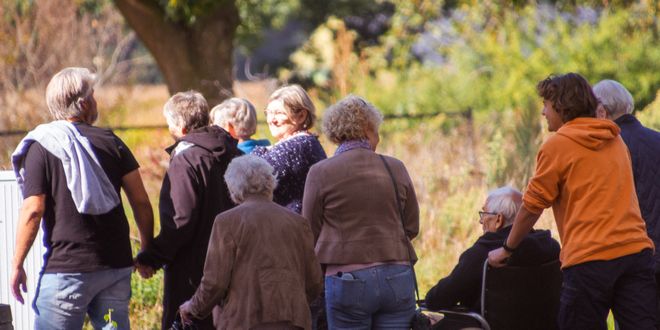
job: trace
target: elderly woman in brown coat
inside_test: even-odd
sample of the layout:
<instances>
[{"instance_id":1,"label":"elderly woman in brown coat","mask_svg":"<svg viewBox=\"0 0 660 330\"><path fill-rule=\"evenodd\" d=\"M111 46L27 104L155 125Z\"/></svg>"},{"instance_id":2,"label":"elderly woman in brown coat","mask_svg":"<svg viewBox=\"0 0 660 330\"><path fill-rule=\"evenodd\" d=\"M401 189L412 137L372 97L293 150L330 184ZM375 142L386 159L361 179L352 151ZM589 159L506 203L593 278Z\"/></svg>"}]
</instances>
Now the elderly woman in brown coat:
<instances>
[{"instance_id":1,"label":"elderly woman in brown coat","mask_svg":"<svg viewBox=\"0 0 660 330\"><path fill-rule=\"evenodd\" d=\"M225 176L231 197L239 206L218 215L213 226L201 283L193 297L179 308L184 324L194 317L199 318L209 314L213 308L214 323L217 329L311 329L311 321L308 303L318 296L322 288L322 276L320 267L313 250L313 237L308 221L299 215L272 202L272 193L276 183L272 167L265 161L255 156L246 155L236 158L229 164Z\"/></svg>"},{"instance_id":2,"label":"elderly woman in brown coat","mask_svg":"<svg viewBox=\"0 0 660 330\"><path fill-rule=\"evenodd\" d=\"M413 185L404 164L395 158L380 155L374 152L379 141L378 129L382 119L380 112L371 104L357 96L349 96L326 110L323 121L323 130L330 140L338 145L335 155L312 166L307 178L303 201L303 215L310 221L316 242L315 250L320 262L325 265L325 294L329 328L371 329L375 328L408 329L415 310L414 291L414 278L410 262L417 259L410 240L418 234L419 210Z\"/></svg>"}]
</instances>

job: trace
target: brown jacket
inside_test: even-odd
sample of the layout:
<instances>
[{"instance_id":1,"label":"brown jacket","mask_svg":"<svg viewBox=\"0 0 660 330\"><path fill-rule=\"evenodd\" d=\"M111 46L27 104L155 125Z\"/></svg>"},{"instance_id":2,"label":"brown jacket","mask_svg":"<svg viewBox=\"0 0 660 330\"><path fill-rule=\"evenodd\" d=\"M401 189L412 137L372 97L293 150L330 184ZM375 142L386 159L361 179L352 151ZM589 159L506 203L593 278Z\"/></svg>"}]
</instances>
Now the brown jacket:
<instances>
[{"instance_id":1,"label":"brown jacket","mask_svg":"<svg viewBox=\"0 0 660 330\"><path fill-rule=\"evenodd\" d=\"M419 209L413 185L404 164L395 158L385 157L395 177L403 210L405 227L405 236L398 209L392 180L381 159L377 153L367 149L353 149L317 163L310 169L306 183L303 201L303 216L310 221L316 244L315 250L321 264L350 264L409 260L412 253L412 259L416 261L416 255L410 242L419 232Z\"/></svg>"},{"instance_id":2,"label":"brown jacket","mask_svg":"<svg viewBox=\"0 0 660 330\"><path fill-rule=\"evenodd\" d=\"M322 276L320 266L314 254L312 233L306 219L276 204L264 197L249 196L244 203L217 216L212 231L201 283L191 301L191 312L197 317L203 317L209 314L217 304L219 310L214 311L214 322L217 329L249 329L262 323L289 322L294 326L307 329L311 328L311 317L308 303L319 295L322 289Z\"/></svg>"}]
</instances>

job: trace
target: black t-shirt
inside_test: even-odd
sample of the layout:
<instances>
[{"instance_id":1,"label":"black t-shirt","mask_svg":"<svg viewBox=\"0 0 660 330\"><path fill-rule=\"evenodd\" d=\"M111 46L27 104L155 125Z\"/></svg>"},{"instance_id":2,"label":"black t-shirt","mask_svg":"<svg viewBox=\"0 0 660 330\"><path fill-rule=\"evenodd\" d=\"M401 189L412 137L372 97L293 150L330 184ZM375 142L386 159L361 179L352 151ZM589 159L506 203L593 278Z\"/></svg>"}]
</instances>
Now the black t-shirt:
<instances>
[{"instance_id":1,"label":"black t-shirt","mask_svg":"<svg viewBox=\"0 0 660 330\"><path fill-rule=\"evenodd\" d=\"M77 210L69 190L61 161L35 141L29 148L25 160L23 196L27 197L42 194L46 194L46 205L43 218L44 242L47 248L44 269L46 273L65 272L88 272L111 268L120 268L132 266L132 254L129 235L129 225L121 203L111 211L102 215L92 215L80 214ZM140 167L126 145L110 130L77 123L75 123L77 130L89 140L99 161L109 180L119 195L123 176Z\"/></svg>"}]
</instances>

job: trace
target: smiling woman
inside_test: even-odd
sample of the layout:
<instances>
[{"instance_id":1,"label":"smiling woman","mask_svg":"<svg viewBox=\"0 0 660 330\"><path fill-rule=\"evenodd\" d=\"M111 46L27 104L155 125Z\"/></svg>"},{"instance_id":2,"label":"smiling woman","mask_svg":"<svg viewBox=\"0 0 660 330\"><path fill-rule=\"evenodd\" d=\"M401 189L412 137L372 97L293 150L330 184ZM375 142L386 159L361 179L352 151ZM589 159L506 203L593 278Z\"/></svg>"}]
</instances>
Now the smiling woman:
<instances>
[{"instance_id":1,"label":"smiling woman","mask_svg":"<svg viewBox=\"0 0 660 330\"><path fill-rule=\"evenodd\" d=\"M279 141L271 147L255 147L253 154L264 159L274 167L278 180L278 185L274 192L274 201L279 204L297 213L301 213L303 192L306 178L310 167L319 161L327 157L317 137L308 131L313 126L315 119L315 107L310 98L303 88L298 85L290 85L278 89L271 95L265 112L266 120L272 136Z\"/></svg>"}]
</instances>

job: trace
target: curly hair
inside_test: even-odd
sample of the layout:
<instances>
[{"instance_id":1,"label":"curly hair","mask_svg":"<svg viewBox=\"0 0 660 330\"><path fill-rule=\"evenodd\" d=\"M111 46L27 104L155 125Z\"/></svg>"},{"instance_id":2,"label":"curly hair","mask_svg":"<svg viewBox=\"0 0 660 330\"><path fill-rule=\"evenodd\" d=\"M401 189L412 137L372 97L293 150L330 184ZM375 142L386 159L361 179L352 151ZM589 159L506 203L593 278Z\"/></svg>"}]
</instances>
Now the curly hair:
<instances>
[{"instance_id":1,"label":"curly hair","mask_svg":"<svg viewBox=\"0 0 660 330\"><path fill-rule=\"evenodd\" d=\"M346 141L353 140L366 139L365 129L372 129L377 131L383 120L383 116L377 108L359 96L349 95L328 108L325 112L323 118L323 131L332 142L339 144Z\"/></svg>"},{"instance_id":2,"label":"curly hair","mask_svg":"<svg viewBox=\"0 0 660 330\"><path fill-rule=\"evenodd\" d=\"M261 158L253 155L244 155L233 159L229 164L225 172L224 177L226 183L232 200L238 204L242 203L248 195L256 195L265 196L271 199L274 190L277 184L277 180L274 173L274 168L267 162Z\"/></svg>"},{"instance_id":3,"label":"curly hair","mask_svg":"<svg viewBox=\"0 0 660 330\"><path fill-rule=\"evenodd\" d=\"M595 117L598 101L591 87L585 78L576 73L568 73L563 75L551 75L537 84L537 92L543 99L551 102L554 108L560 115L564 123L579 117Z\"/></svg>"}]
</instances>

